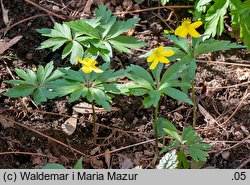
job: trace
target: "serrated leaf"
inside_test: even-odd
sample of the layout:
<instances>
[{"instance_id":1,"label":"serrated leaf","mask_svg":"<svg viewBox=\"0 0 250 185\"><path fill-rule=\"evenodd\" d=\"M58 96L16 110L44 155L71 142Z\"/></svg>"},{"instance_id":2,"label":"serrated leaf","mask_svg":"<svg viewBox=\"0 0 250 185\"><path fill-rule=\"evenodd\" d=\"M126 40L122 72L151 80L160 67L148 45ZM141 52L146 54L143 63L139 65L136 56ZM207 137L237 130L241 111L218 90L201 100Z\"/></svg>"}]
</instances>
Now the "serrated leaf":
<instances>
[{"instance_id":1,"label":"serrated leaf","mask_svg":"<svg viewBox=\"0 0 250 185\"><path fill-rule=\"evenodd\" d=\"M181 137L179 136L178 131L174 125L168 120L164 118L159 118L157 121L157 123L159 127L159 129L162 129L168 134L172 137L180 142L181 141ZM158 130L161 132L163 131Z\"/></svg>"},{"instance_id":2,"label":"serrated leaf","mask_svg":"<svg viewBox=\"0 0 250 185\"><path fill-rule=\"evenodd\" d=\"M208 38L211 34L213 38L216 34L221 35L224 29L224 17L227 12L227 9L229 5L229 0L214 0L214 4L211 6L207 12L206 16L206 20L205 27L206 30L204 34L208 35Z\"/></svg>"},{"instance_id":3,"label":"serrated leaf","mask_svg":"<svg viewBox=\"0 0 250 185\"><path fill-rule=\"evenodd\" d=\"M92 91L94 99L95 99L96 103L104 108L105 110L110 111L111 109L110 105L108 101L109 100L107 96L104 92L105 91L103 91L99 89L94 88L90 91Z\"/></svg>"},{"instance_id":4,"label":"serrated leaf","mask_svg":"<svg viewBox=\"0 0 250 185\"><path fill-rule=\"evenodd\" d=\"M177 156L176 154L176 150L172 150L172 151L167 153L160 159L159 163L156 168L159 169L176 169L178 164Z\"/></svg>"},{"instance_id":5,"label":"serrated leaf","mask_svg":"<svg viewBox=\"0 0 250 185\"><path fill-rule=\"evenodd\" d=\"M182 136L183 143L187 149L187 150L192 158L196 161L206 161L208 156L208 154L207 150L212 147L209 144L203 143L202 139L198 136L197 137L197 133L193 130L191 126L189 126L184 128Z\"/></svg>"}]
</instances>

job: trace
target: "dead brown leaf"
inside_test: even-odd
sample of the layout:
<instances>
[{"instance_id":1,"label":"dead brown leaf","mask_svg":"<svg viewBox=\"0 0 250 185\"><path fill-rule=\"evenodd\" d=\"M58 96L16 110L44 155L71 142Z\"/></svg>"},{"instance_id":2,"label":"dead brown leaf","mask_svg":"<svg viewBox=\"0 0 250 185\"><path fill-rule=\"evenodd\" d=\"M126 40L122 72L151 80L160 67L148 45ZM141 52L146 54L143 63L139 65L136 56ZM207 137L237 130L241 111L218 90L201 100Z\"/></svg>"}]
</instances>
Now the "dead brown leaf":
<instances>
[{"instance_id":1,"label":"dead brown leaf","mask_svg":"<svg viewBox=\"0 0 250 185\"><path fill-rule=\"evenodd\" d=\"M61 126L62 129L66 134L71 135L75 132L77 124L77 118L73 117L71 117L67 119Z\"/></svg>"},{"instance_id":2,"label":"dead brown leaf","mask_svg":"<svg viewBox=\"0 0 250 185\"><path fill-rule=\"evenodd\" d=\"M3 115L0 115L0 122L4 128L13 127L14 125L14 123L7 120L6 119Z\"/></svg>"},{"instance_id":3,"label":"dead brown leaf","mask_svg":"<svg viewBox=\"0 0 250 185\"><path fill-rule=\"evenodd\" d=\"M95 154L100 152L101 151L101 147L99 146L96 147L90 151L90 155L95 155Z\"/></svg>"},{"instance_id":4,"label":"dead brown leaf","mask_svg":"<svg viewBox=\"0 0 250 185\"><path fill-rule=\"evenodd\" d=\"M1 4L2 13L3 19L4 24L8 27L10 24L10 20L8 16L8 14L9 10L4 7L2 0L0 0Z\"/></svg>"},{"instance_id":5,"label":"dead brown leaf","mask_svg":"<svg viewBox=\"0 0 250 185\"><path fill-rule=\"evenodd\" d=\"M0 40L0 56L2 54L8 49L19 41L22 37L23 36L17 36L15 37L8 42L6 42L2 40Z\"/></svg>"},{"instance_id":6,"label":"dead brown leaf","mask_svg":"<svg viewBox=\"0 0 250 185\"><path fill-rule=\"evenodd\" d=\"M111 156L109 152L111 150L107 149L105 152L105 156L103 157L105 157L105 161L109 170L110 167L111 161Z\"/></svg>"}]
</instances>

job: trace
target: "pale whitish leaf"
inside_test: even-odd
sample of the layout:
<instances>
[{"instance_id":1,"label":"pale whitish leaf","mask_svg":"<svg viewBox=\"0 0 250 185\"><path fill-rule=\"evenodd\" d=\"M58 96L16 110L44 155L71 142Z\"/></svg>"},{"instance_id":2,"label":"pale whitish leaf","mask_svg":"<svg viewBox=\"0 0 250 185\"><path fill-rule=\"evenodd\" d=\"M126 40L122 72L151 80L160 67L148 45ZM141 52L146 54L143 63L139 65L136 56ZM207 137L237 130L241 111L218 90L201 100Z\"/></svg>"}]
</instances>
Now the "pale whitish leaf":
<instances>
[{"instance_id":1,"label":"pale whitish leaf","mask_svg":"<svg viewBox=\"0 0 250 185\"><path fill-rule=\"evenodd\" d=\"M71 117L67 119L61 126L62 129L66 134L71 135L75 132L77 124L77 120L76 117Z\"/></svg>"},{"instance_id":2,"label":"pale whitish leaf","mask_svg":"<svg viewBox=\"0 0 250 185\"><path fill-rule=\"evenodd\" d=\"M156 168L159 169L176 169L178 164L177 156L176 154L176 150L173 150L167 153L160 159L159 163Z\"/></svg>"}]
</instances>

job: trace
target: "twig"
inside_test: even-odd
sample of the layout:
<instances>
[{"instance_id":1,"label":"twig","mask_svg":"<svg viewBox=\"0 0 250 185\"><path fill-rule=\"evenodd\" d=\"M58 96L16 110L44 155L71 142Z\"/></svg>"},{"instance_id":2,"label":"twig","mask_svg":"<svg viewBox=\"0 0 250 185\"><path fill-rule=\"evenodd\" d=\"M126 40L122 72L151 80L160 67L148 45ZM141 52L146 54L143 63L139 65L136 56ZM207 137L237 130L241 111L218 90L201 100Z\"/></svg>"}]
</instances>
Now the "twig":
<instances>
[{"instance_id":1,"label":"twig","mask_svg":"<svg viewBox=\"0 0 250 185\"><path fill-rule=\"evenodd\" d=\"M30 4L43 11L50 15L52 15L63 20L67 19L64 17L65 16L59 15L44 8L35 3L30 0L26 0L24 1Z\"/></svg>"},{"instance_id":2,"label":"twig","mask_svg":"<svg viewBox=\"0 0 250 185\"><path fill-rule=\"evenodd\" d=\"M233 113L229 116L229 118L219 125L225 125L236 113L242 104L245 99L250 95L250 93L247 93L247 90L246 92L242 99L238 104L236 108Z\"/></svg>"},{"instance_id":3,"label":"twig","mask_svg":"<svg viewBox=\"0 0 250 185\"><path fill-rule=\"evenodd\" d=\"M113 153L126 149L137 146L148 143L156 141L154 140L156 139L153 139L145 141L142 142L127 146L123 147L113 150L102 153L94 156L95 157L105 156L105 155Z\"/></svg>"},{"instance_id":4,"label":"twig","mask_svg":"<svg viewBox=\"0 0 250 185\"><path fill-rule=\"evenodd\" d=\"M203 63L216 64L231 65L240 66L245 67L249 67L250 69L250 65L248 64L234 63L227 62L213 61L198 60L196 61L199 63Z\"/></svg>"},{"instance_id":5,"label":"twig","mask_svg":"<svg viewBox=\"0 0 250 185\"><path fill-rule=\"evenodd\" d=\"M207 87L207 89L225 89L232 88L240 86L248 86L246 85L250 84L250 81L246 81L248 82L245 82L233 85L226 86L220 87ZM204 87L195 87L195 89L201 89Z\"/></svg>"},{"instance_id":6,"label":"twig","mask_svg":"<svg viewBox=\"0 0 250 185\"><path fill-rule=\"evenodd\" d=\"M166 21L162 18L163 17L159 15L153 12L152 11L153 15L154 15L160 19L171 31L175 31L174 30L167 22L168 21Z\"/></svg>"},{"instance_id":7,"label":"twig","mask_svg":"<svg viewBox=\"0 0 250 185\"><path fill-rule=\"evenodd\" d=\"M239 169L240 169L247 165L249 162L250 164L250 157L240 165L236 168Z\"/></svg>"},{"instance_id":8,"label":"twig","mask_svg":"<svg viewBox=\"0 0 250 185\"><path fill-rule=\"evenodd\" d=\"M244 143L249 139L250 139L250 135L248 136L242 140L238 142L234 145L230 147L219 150L214 150L207 152L210 153L214 153L218 152L222 153L223 151L230 150L237 147L238 146Z\"/></svg>"},{"instance_id":9,"label":"twig","mask_svg":"<svg viewBox=\"0 0 250 185\"><path fill-rule=\"evenodd\" d=\"M8 31L14 27L20 24L30 20L33 19L40 17L47 16L49 15L46 14L37 14L39 15L35 15L21 20L13 24L6 28L5 29L7 30L4 31L6 35L7 31Z\"/></svg>"},{"instance_id":10,"label":"twig","mask_svg":"<svg viewBox=\"0 0 250 185\"><path fill-rule=\"evenodd\" d=\"M195 7L190 5L189 5L186 5L182 6L163 6L148 8L137 10L130 11L126 11L116 12L112 14L118 15L121 14L136 13L148 11L162 9L171 9L169 10L176 9L191 8Z\"/></svg>"}]
</instances>

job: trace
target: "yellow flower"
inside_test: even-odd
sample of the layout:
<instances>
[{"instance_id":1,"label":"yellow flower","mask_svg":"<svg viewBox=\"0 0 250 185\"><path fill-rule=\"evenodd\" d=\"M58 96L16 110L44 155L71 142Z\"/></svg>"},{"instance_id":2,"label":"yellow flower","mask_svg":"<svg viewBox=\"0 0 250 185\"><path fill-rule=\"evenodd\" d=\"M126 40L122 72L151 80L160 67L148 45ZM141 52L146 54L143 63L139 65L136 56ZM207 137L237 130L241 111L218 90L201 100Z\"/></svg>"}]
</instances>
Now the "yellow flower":
<instances>
[{"instance_id":1,"label":"yellow flower","mask_svg":"<svg viewBox=\"0 0 250 185\"><path fill-rule=\"evenodd\" d=\"M151 64L149 69L154 70L152 69L156 69L155 68L159 62L164 63L169 63L169 60L165 57L169 57L173 55L175 53L171 50L165 50L163 46L160 46L152 51L152 55L151 55L147 58L147 62L152 62L152 64Z\"/></svg>"},{"instance_id":2,"label":"yellow flower","mask_svg":"<svg viewBox=\"0 0 250 185\"><path fill-rule=\"evenodd\" d=\"M77 59L79 63L83 64L82 71L87 74L92 72L93 71L97 73L102 73L103 71L99 68L94 65L98 64L98 62L91 58L84 58L83 60L79 58L77 58Z\"/></svg>"},{"instance_id":3,"label":"yellow flower","mask_svg":"<svg viewBox=\"0 0 250 185\"><path fill-rule=\"evenodd\" d=\"M202 25L202 22L201 21L197 21L193 23L191 23L191 19L189 18L184 18L182 21L182 22L181 26L177 27L177 28L174 33L176 34L174 35L177 35L181 37L187 37L188 34L192 36L193 37L198 38L200 35L195 29Z\"/></svg>"}]
</instances>

